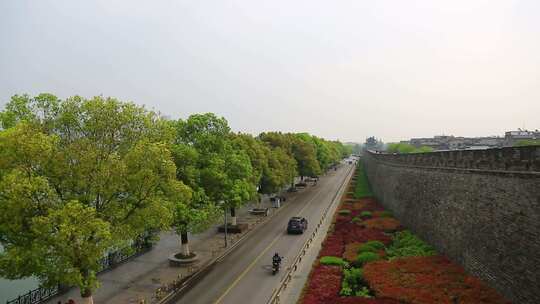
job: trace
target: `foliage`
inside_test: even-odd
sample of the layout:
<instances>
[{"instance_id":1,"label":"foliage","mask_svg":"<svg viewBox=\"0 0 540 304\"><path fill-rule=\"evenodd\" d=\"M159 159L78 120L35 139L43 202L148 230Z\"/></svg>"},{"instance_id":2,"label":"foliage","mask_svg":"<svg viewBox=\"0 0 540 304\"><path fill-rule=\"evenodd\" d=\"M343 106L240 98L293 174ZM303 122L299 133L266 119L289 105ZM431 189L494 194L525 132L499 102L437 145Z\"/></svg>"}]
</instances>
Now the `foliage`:
<instances>
[{"instance_id":1,"label":"foliage","mask_svg":"<svg viewBox=\"0 0 540 304\"><path fill-rule=\"evenodd\" d=\"M343 209L342 209L338 211L338 214L345 215L349 215L351 214L351 210Z\"/></svg>"},{"instance_id":2,"label":"foliage","mask_svg":"<svg viewBox=\"0 0 540 304\"><path fill-rule=\"evenodd\" d=\"M211 202L205 204L216 204L221 201L225 202L228 207L237 207L256 196L256 180L250 158L247 152L232 142L232 136L227 121L223 118L219 118L211 113L191 115L186 121L179 120L176 124L176 144L190 146L196 149L198 156L194 165L198 177L196 181L189 180L189 185L195 189L201 188Z\"/></svg>"},{"instance_id":3,"label":"foliage","mask_svg":"<svg viewBox=\"0 0 540 304\"><path fill-rule=\"evenodd\" d=\"M377 212L375 215L382 218L387 217L393 217L393 216L392 212L388 211L379 211L381 212Z\"/></svg>"},{"instance_id":4,"label":"foliage","mask_svg":"<svg viewBox=\"0 0 540 304\"><path fill-rule=\"evenodd\" d=\"M510 303L494 290L483 283L478 279L466 274L462 267L452 263L447 259L441 256L432 256L428 257L412 257L397 259L390 261L381 261L370 263L364 266L363 271L364 278L378 297L386 297L395 299L403 303L419 304L452 303L489 303L506 304Z\"/></svg>"},{"instance_id":5,"label":"foliage","mask_svg":"<svg viewBox=\"0 0 540 304\"><path fill-rule=\"evenodd\" d=\"M355 187L354 196L357 199L365 198L374 196L373 195L367 177L363 169L363 165L360 161L357 166L356 177L356 183Z\"/></svg>"},{"instance_id":6,"label":"foliage","mask_svg":"<svg viewBox=\"0 0 540 304\"><path fill-rule=\"evenodd\" d=\"M351 222L356 223L361 222L362 220L360 217L356 216L352 218Z\"/></svg>"},{"instance_id":7,"label":"foliage","mask_svg":"<svg viewBox=\"0 0 540 304\"><path fill-rule=\"evenodd\" d=\"M366 220L361 224L367 228L371 228L378 229L382 230L386 232L393 232L398 230L402 228L400 222L393 218L389 217L378 217L380 218L375 218Z\"/></svg>"},{"instance_id":8,"label":"foliage","mask_svg":"<svg viewBox=\"0 0 540 304\"><path fill-rule=\"evenodd\" d=\"M171 154L166 145L172 134L162 119L154 113L130 103L124 103L112 98L95 97L90 99L76 97L60 100L48 93L32 98L15 96L2 113L2 127L6 129L0 133L0 241L6 250L2 257L2 275L9 278L19 278L32 275L37 277L46 285L61 283L68 285L78 285L86 296L96 287L95 275L98 261L109 247L118 247L148 230L163 229L171 224L173 211L173 202L188 195L189 189L175 178L176 169Z\"/></svg>"},{"instance_id":9,"label":"foliage","mask_svg":"<svg viewBox=\"0 0 540 304\"><path fill-rule=\"evenodd\" d=\"M330 303L338 303L339 292L341 289L341 285L342 271L340 266L317 265L310 276L307 288L307 291L303 298L302 302L305 304Z\"/></svg>"},{"instance_id":10,"label":"foliage","mask_svg":"<svg viewBox=\"0 0 540 304\"><path fill-rule=\"evenodd\" d=\"M422 146L418 148L410 144L404 143L389 143L387 147L386 152L391 153L417 153L432 152L435 150L434 149L428 146Z\"/></svg>"},{"instance_id":11,"label":"foliage","mask_svg":"<svg viewBox=\"0 0 540 304\"><path fill-rule=\"evenodd\" d=\"M540 145L540 139L530 139L528 140L519 140L513 145L517 147L524 146L536 146Z\"/></svg>"},{"instance_id":12,"label":"foliage","mask_svg":"<svg viewBox=\"0 0 540 304\"><path fill-rule=\"evenodd\" d=\"M334 265L346 267L348 266L348 263L346 261L339 257L331 256L323 256L325 257L321 257L320 262L321 264L326 265Z\"/></svg>"},{"instance_id":13,"label":"foliage","mask_svg":"<svg viewBox=\"0 0 540 304\"><path fill-rule=\"evenodd\" d=\"M372 212L368 211L362 211L360 214L360 216L364 218L368 218L372 217Z\"/></svg>"},{"instance_id":14,"label":"foliage","mask_svg":"<svg viewBox=\"0 0 540 304\"><path fill-rule=\"evenodd\" d=\"M362 252L358 255L357 260L356 262L363 265L370 262L376 261L380 259L380 257L377 253L368 251L369 252Z\"/></svg>"},{"instance_id":15,"label":"foliage","mask_svg":"<svg viewBox=\"0 0 540 304\"><path fill-rule=\"evenodd\" d=\"M350 296L371 297L368 287L364 286L362 268L352 268L343 270L343 280L340 295L345 296Z\"/></svg>"},{"instance_id":16,"label":"foliage","mask_svg":"<svg viewBox=\"0 0 540 304\"><path fill-rule=\"evenodd\" d=\"M376 252L379 250L380 250L384 249L385 245L382 242L378 241L370 241L363 243L358 249L358 253L369 252Z\"/></svg>"},{"instance_id":17,"label":"foliage","mask_svg":"<svg viewBox=\"0 0 540 304\"><path fill-rule=\"evenodd\" d=\"M269 194L276 193L286 185L293 182L294 178L296 175L296 160L283 149L280 147L271 148L266 142L265 144L269 147L266 149L267 161L268 165L263 170L259 192L265 194Z\"/></svg>"},{"instance_id":18,"label":"foliage","mask_svg":"<svg viewBox=\"0 0 540 304\"><path fill-rule=\"evenodd\" d=\"M434 249L419 238L407 230L405 230L395 234L392 244L386 249L387 256L391 259L400 257L415 256L429 256L437 254Z\"/></svg>"}]
</instances>

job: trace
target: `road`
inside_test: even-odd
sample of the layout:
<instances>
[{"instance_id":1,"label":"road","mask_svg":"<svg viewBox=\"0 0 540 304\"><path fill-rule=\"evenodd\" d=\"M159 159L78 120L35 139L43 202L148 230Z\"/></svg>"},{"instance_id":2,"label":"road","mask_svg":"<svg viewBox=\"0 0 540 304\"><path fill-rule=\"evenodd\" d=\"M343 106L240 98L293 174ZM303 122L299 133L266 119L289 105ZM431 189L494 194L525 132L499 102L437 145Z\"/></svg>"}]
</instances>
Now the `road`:
<instances>
[{"instance_id":1,"label":"road","mask_svg":"<svg viewBox=\"0 0 540 304\"><path fill-rule=\"evenodd\" d=\"M310 186L297 195L292 202L287 201L279 212L270 221L253 232L246 240L214 267L212 271L183 296L177 303L210 304L266 303L269 298L297 254L320 220L325 209L332 201L336 193L349 175L352 165L341 165L338 170L321 177L317 186ZM288 221L291 216L304 216L308 221L308 230L302 235L289 235L285 233ZM276 251L284 257L281 270L275 277L271 273L271 258Z\"/></svg>"}]
</instances>

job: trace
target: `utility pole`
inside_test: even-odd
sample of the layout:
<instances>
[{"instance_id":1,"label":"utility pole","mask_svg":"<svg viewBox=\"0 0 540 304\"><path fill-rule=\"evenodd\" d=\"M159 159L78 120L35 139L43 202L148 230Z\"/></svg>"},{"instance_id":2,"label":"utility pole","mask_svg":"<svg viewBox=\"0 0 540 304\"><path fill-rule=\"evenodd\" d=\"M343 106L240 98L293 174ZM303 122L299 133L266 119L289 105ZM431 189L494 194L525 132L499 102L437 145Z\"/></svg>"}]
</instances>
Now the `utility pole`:
<instances>
[{"instance_id":1,"label":"utility pole","mask_svg":"<svg viewBox=\"0 0 540 304\"><path fill-rule=\"evenodd\" d=\"M227 208L224 208L224 245L226 249L228 247L227 234L227 225L228 227L227 218Z\"/></svg>"}]
</instances>

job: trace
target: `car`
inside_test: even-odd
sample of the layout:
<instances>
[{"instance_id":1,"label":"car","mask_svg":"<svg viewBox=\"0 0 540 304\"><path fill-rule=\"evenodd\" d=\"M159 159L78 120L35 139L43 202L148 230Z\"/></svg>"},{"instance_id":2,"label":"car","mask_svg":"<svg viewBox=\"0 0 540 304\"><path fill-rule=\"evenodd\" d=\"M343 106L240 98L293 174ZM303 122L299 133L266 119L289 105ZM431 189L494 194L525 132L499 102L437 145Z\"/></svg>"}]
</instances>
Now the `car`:
<instances>
[{"instance_id":1,"label":"car","mask_svg":"<svg viewBox=\"0 0 540 304\"><path fill-rule=\"evenodd\" d=\"M287 229L287 233L290 234L303 234L303 233L307 228L308 222L306 221L308 220L303 217L291 217L288 223Z\"/></svg>"}]
</instances>

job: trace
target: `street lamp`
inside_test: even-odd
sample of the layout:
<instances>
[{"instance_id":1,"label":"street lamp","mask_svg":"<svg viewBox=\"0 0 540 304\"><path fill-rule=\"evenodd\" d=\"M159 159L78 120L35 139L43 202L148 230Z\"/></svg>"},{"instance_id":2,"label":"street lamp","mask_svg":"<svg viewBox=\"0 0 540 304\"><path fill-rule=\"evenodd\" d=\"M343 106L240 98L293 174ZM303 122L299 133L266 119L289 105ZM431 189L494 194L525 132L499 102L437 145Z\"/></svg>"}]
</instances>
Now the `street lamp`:
<instances>
[{"instance_id":1,"label":"street lamp","mask_svg":"<svg viewBox=\"0 0 540 304\"><path fill-rule=\"evenodd\" d=\"M224 201L223 200L219 202L218 201L218 205L222 207L224 211L224 246L225 248L228 247L227 231L228 227L227 218L227 209Z\"/></svg>"}]
</instances>

